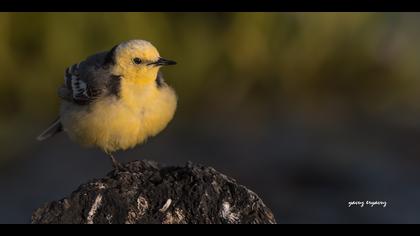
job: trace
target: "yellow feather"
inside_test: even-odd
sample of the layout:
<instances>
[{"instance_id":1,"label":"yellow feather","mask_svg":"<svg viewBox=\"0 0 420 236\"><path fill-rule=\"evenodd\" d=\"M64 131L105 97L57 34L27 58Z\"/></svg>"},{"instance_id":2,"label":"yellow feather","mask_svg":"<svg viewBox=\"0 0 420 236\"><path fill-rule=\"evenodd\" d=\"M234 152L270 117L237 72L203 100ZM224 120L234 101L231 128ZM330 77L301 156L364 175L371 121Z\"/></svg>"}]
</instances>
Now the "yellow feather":
<instances>
[{"instance_id":1,"label":"yellow feather","mask_svg":"<svg viewBox=\"0 0 420 236\"><path fill-rule=\"evenodd\" d=\"M176 95L172 88L165 86L158 89L155 83L149 84L149 86L140 86L132 81L123 79L121 86L121 98L111 97L104 97L88 107L75 105L71 103L64 102L62 107L61 118L64 128L72 139L84 146L97 146L106 152L113 152L119 150L125 150L143 142L149 137L154 136L164 129L173 117L176 109L177 101Z\"/></svg>"}]
</instances>

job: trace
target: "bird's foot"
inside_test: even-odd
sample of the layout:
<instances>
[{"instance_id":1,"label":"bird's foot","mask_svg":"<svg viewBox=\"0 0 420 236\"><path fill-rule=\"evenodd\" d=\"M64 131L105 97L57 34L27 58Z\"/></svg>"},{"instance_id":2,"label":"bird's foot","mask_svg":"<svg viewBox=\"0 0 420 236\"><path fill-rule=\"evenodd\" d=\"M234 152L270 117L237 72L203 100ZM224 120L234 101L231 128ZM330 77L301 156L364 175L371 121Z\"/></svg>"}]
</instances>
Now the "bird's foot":
<instances>
[{"instance_id":1,"label":"bird's foot","mask_svg":"<svg viewBox=\"0 0 420 236\"><path fill-rule=\"evenodd\" d=\"M108 154L111 159L114 170L114 173L117 174L121 172L124 172L126 169L121 163L116 160L112 154Z\"/></svg>"},{"instance_id":2,"label":"bird's foot","mask_svg":"<svg viewBox=\"0 0 420 236\"><path fill-rule=\"evenodd\" d=\"M119 163L113 163L114 172L118 173L123 172L126 170L124 166L122 164L118 162Z\"/></svg>"}]
</instances>

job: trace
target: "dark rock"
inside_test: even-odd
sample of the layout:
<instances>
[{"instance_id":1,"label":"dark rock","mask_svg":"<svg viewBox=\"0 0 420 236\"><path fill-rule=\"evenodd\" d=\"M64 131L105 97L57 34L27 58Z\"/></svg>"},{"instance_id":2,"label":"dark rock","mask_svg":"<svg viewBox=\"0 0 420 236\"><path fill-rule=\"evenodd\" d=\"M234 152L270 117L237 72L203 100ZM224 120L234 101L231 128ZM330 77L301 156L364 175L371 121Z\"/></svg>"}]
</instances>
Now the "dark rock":
<instances>
[{"instance_id":1,"label":"dark rock","mask_svg":"<svg viewBox=\"0 0 420 236\"><path fill-rule=\"evenodd\" d=\"M105 178L91 181L82 185L68 197L61 200L48 203L34 212L32 218L32 223L37 224L71 223L78 224L105 224L112 223L116 224L161 223L175 224L180 223L240 223L244 224L253 223L276 223L271 210L267 208L257 195L243 186L239 185L236 181L218 172L212 168L199 166L189 163L184 167L161 167L156 162L148 161L136 161L124 165L124 171L109 173Z\"/></svg>"}]
</instances>

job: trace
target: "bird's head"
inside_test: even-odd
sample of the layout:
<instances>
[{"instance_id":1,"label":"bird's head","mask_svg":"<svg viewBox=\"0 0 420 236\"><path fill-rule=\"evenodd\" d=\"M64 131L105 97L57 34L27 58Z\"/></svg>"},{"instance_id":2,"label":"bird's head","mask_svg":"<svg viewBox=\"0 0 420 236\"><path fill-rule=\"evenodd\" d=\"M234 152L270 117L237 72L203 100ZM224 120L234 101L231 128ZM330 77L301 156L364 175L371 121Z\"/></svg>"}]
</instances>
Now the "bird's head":
<instances>
[{"instance_id":1,"label":"bird's head","mask_svg":"<svg viewBox=\"0 0 420 236\"><path fill-rule=\"evenodd\" d=\"M105 63L112 64L112 73L116 75L121 75L124 79L133 81L133 82L142 84L153 83L161 66L172 65L176 64L176 62L162 58L157 50L150 42L143 40L131 40L119 44L112 48L108 53L105 60Z\"/></svg>"}]
</instances>

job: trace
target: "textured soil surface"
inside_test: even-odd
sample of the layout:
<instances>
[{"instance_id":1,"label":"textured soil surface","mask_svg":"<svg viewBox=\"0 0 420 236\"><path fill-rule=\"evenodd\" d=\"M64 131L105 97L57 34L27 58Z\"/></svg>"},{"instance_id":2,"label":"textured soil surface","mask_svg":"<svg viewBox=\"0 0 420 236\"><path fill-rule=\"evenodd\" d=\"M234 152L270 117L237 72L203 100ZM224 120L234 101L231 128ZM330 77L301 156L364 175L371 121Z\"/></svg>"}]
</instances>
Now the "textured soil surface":
<instances>
[{"instance_id":1,"label":"textured soil surface","mask_svg":"<svg viewBox=\"0 0 420 236\"><path fill-rule=\"evenodd\" d=\"M212 168L195 165L189 163L183 167L162 167L158 163L150 161L134 161L124 165L124 170L117 172L110 172L105 178L93 180L81 186L68 197L61 200L48 203L34 212L32 216L32 223L37 224L140 224L148 223L163 224L201 223L210 224L246 224L250 223L261 224L276 223L271 210L267 208L259 197L254 193L234 180L218 172Z\"/></svg>"}]
</instances>

